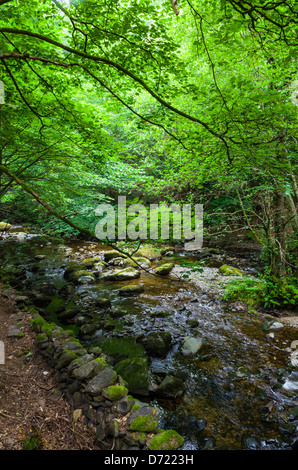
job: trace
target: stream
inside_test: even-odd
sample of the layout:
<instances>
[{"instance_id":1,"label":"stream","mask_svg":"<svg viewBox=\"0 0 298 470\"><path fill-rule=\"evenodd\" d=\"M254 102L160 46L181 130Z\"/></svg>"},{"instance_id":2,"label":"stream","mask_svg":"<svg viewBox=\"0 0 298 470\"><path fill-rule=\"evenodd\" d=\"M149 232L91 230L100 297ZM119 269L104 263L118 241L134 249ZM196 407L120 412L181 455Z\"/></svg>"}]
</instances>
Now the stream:
<instances>
[{"instance_id":1,"label":"stream","mask_svg":"<svg viewBox=\"0 0 298 470\"><path fill-rule=\"evenodd\" d=\"M224 285L228 279L218 274L218 268L223 264L234 266L254 276L260 268L258 261L258 253L233 250L229 252L221 249L204 258L184 251L170 252L164 258L152 260L152 267L170 261L175 263L175 267L168 276L160 278L142 270L139 278L128 281L104 281L99 278L93 283L86 282L75 286L73 306L81 307L81 317L90 302L99 296L110 300L112 307L126 311L127 315L106 319L104 311L100 311L98 328L92 337L88 336L81 339L82 344L96 345L101 338L132 338L155 331L165 331L171 334L173 345L165 357L149 357L149 371L155 376L169 374L184 379L185 391L182 396L172 399L149 396L139 399L156 404L162 409L160 427L164 429L174 429L186 439L183 449L276 450L289 450L298 445L298 368L293 366L290 361L298 336L298 329L285 325L275 325L279 318L269 318L249 312L237 303L230 305L220 300ZM50 320L58 322L56 313L66 302L57 293L66 283L64 272L70 262L80 262L87 258L99 256L102 260L104 252L111 249L106 246L80 240L57 241L35 234L25 234L22 228L14 227L0 239L2 268L18 267L24 274L14 287L22 296L33 290L42 290L47 284L52 301L45 307L39 307L40 313ZM199 337L203 343L202 349L196 354L188 356L181 354L181 343L185 337ZM129 284L142 284L144 292L134 296L119 296L119 288ZM203 270L196 273L196 282L180 276L189 270L187 266L197 263ZM73 327L77 332L80 324L68 322L65 328ZM103 271L116 268L102 266ZM93 320L98 317L88 314Z\"/></svg>"}]
</instances>

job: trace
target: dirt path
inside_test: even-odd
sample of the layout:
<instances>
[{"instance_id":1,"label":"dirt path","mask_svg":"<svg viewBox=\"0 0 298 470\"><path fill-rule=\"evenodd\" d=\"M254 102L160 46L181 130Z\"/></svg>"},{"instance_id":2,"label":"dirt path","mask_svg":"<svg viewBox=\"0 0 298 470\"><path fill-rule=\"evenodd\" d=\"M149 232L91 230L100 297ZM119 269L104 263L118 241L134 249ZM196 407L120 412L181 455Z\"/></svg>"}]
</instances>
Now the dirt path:
<instances>
[{"instance_id":1,"label":"dirt path","mask_svg":"<svg viewBox=\"0 0 298 470\"><path fill-rule=\"evenodd\" d=\"M74 411L70 405L59 392L57 384L54 377L55 371L50 368L36 347L35 335L30 324L30 314L17 309L13 300L13 295L5 296L0 292L0 340L5 345L4 363L0 364L0 449L21 450L32 446L41 450L90 450L94 448L94 431L86 428L83 416L78 420L74 419ZM10 336L12 330L17 325L22 337Z\"/></svg>"}]
</instances>

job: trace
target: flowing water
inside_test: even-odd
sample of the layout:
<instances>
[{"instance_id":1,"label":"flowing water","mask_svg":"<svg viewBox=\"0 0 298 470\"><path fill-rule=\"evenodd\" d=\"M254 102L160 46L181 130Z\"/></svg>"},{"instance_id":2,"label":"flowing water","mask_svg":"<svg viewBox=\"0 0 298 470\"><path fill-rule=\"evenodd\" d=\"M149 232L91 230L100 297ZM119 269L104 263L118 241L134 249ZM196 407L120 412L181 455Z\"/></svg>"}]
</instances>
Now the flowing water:
<instances>
[{"instance_id":1,"label":"flowing water","mask_svg":"<svg viewBox=\"0 0 298 470\"><path fill-rule=\"evenodd\" d=\"M162 279L145 272L138 279L127 282L108 282L99 280L95 283L79 285L75 290L82 299L85 294L95 298L99 295L110 299L112 306L127 310L128 314L117 320L112 330L99 333L109 336L132 337L154 331L169 331L173 339L173 347L165 358L151 358L150 370L157 374L167 373L184 378L186 390L181 398L175 400L151 398L162 408L161 427L174 429L185 437L184 449L225 448L236 450L245 448L260 449L288 449L298 436L297 430L298 419L289 415L298 403L298 379L289 366L291 342L298 340L298 330L288 326L275 330L267 330L265 318L221 302L218 287L213 278L207 280L212 289L205 289L203 284L195 284L185 280L177 280L175 272ZM2 237L1 257L6 267L18 265L26 271L27 286L35 289L39 282L52 283L58 291L65 283L63 276L66 267L69 262L103 254L107 247L76 240L67 242L67 248L63 250L58 243L36 236L21 235L15 230L16 236ZM204 345L200 353L190 357L183 356L180 351L181 340L188 336L201 337ZM234 253L229 256L236 265L253 274L258 268L256 257L247 259ZM128 283L144 285L144 293L133 297L119 297L118 289ZM196 259L189 254L181 252L173 260L179 266ZM216 273L218 265L225 264L218 258L211 267L204 268L198 277L204 280L204 271ZM54 293L52 302L47 309L51 316L62 300ZM35 255L46 255L45 259L38 261L37 269ZM187 320L197 320L196 326L191 326ZM164 311L170 314L160 316Z\"/></svg>"}]
</instances>

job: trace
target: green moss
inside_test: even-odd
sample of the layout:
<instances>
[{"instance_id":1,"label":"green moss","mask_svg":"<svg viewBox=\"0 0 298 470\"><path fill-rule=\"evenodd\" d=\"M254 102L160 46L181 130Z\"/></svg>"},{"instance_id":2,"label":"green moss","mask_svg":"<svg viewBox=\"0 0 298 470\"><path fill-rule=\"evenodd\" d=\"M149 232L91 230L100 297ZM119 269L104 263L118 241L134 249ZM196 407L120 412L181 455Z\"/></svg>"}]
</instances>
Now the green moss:
<instances>
[{"instance_id":1,"label":"green moss","mask_svg":"<svg viewBox=\"0 0 298 470\"><path fill-rule=\"evenodd\" d=\"M96 257L94 258L88 258L84 260L83 259L83 264L87 267L92 267L97 263L101 261L101 258L100 257Z\"/></svg>"},{"instance_id":2,"label":"green moss","mask_svg":"<svg viewBox=\"0 0 298 470\"><path fill-rule=\"evenodd\" d=\"M152 432L157 428L158 424L158 420L157 420L150 416L137 416L130 425L130 430L134 431L147 432Z\"/></svg>"},{"instance_id":3,"label":"green moss","mask_svg":"<svg viewBox=\"0 0 298 470\"><path fill-rule=\"evenodd\" d=\"M44 334L41 333L37 335L37 342L40 343L41 343L47 340L47 336Z\"/></svg>"},{"instance_id":4,"label":"green moss","mask_svg":"<svg viewBox=\"0 0 298 470\"><path fill-rule=\"evenodd\" d=\"M156 270L156 274L161 275L166 275L170 273L170 272L174 267L174 263L166 263L162 265L157 267Z\"/></svg>"},{"instance_id":5,"label":"green moss","mask_svg":"<svg viewBox=\"0 0 298 470\"><path fill-rule=\"evenodd\" d=\"M139 410L140 409L140 405L137 405L137 404L133 406L132 411L134 412Z\"/></svg>"},{"instance_id":6,"label":"green moss","mask_svg":"<svg viewBox=\"0 0 298 470\"><path fill-rule=\"evenodd\" d=\"M145 432L133 432L131 435L134 440L138 441L142 440L146 440L147 435L146 434Z\"/></svg>"},{"instance_id":7,"label":"green moss","mask_svg":"<svg viewBox=\"0 0 298 470\"><path fill-rule=\"evenodd\" d=\"M98 363L98 364L101 369L103 369L107 367L108 365L105 360L99 357L94 360Z\"/></svg>"},{"instance_id":8,"label":"green moss","mask_svg":"<svg viewBox=\"0 0 298 470\"><path fill-rule=\"evenodd\" d=\"M181 436L175 431L171 430L167 431L164 431L150 439L148 445L150 450L172 450L177 449L182 446L184 442L184 438Z\"/></svg>"},{"instance_id":9,"label":"green moss","mask_svg":"<svg viewBox=\"0 0 298 470\"><path fill-rule=\"evenodd\" d=\"M103 391L103 396L104 396L109 399L114 401L119 400L128 394L128 390L126 387L118 385L114 385L116 386L110 386Z\"/></svg>"},{"instance_id":10,"label":"green moss","mask_svg":"<svg viewBox=\"0 0 298 470\"><path fill-rule=\"evenodd\" d=\"M119 360L123 358L145 356L145 351L142 345L138 343L137 344L133 338L118 338L106 338L101 341L97 343L102 350L104 354L114 357Z\"/></svg>"},{"instance_id":11,"label":"green moss","mask_svg":"<svg viewBox=\"0 0 298 470\"><path fill-rule=\"evenodd\" d=\"M60 369L61 369L69 365L72 361L76 359L81 355L83 354L81 350L65 350L61 355L57 364L57 368Z\"/></svg>"},{"instance_id":12,"label":"green moss","mask_svg":"<svg viewBox=\"0 0 298 470\"><path fill-rule=\"evenodd\" d=\"M243 272L237 268L230 266L224 265L220 267L219 270L220 273L225 276L241 276L245 273Z\"/></svg>"},{"instance_id":13,"label":"green moss","mask_svg":"<svg viewBox=\"0 0 298 470\"><path fill-rule=\"evenodd\" d=\"M241 301L245 302L248 306L252 307L256 307L262 304L263 291L265 290L265 283L263 279L254 278L247 276L240 279L234 279L229 282L225 289L223 300L228 301Z\"/></svg>"},{"instance_id":14,"label":"green moss","mask_svg":"<svg viewBox=\"0 0 298 470\"><path fill-rule=\"evenodd\" d=\"M29 433L25 440L23 444L23 449L21 450L42 450L43 448L42 442L40 437L37 433L36 431L33 431Z\"/></svg>"},{"instance_id":15,"label":"green moss","mask_svg":"<svg viewBox=\"0 0 298 470\"><path fill-rule=\"evenodd\" d=\"M149 384L148 371L148 359L145 357L130 357L117 363L114 368L118 375L120 376L127 382L130 393L138 395L148 396L149 394L148 388Z\"/></svg>"},{"instance_id":16,"label":"green moss","mask_svg":"<svg viewBox=\"0 0 298 470\"><path fill-rule=\"evenodd\" d=\"M39 316L35 319L31 320L31 323L32 321L34 331L39 332L43 332L46 336L50 337L52 335L53 331L53 330L57 325L53 323L48 323L40 316Z\"/></svg>"}]
</instances>

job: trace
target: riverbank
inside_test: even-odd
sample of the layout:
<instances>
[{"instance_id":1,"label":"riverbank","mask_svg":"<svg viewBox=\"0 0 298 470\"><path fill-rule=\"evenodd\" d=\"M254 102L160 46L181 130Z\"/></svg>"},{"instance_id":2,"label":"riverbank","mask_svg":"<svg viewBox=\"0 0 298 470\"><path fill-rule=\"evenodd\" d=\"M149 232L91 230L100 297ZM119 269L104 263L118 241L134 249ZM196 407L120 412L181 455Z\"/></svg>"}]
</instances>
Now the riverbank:
<instances>
[{"instance_id":1,"label":"riverbank","mask_svg":"<svg viewBox=\"0 0 298 470\"><path fill-rule=\"evenodd\" d=\"M0 450L92 450L96 448L94 444L94 436L81 419L77 419L70 404L62 395L55 377L55 371L41 354L36 342L36 335L30 322L31 316L28 312L23 312L18 309L14 299L17 295L13 289L0 286L0 338L3 342L5 347L5 364L0 364Z\"/></svg>"},{"instance_id":2,"label":"riverbank","mask_svg":"<svg viewBox=\"0 0 298 470\"><path fill-rule=\"evenodd\" d=\"M11 240L6 245L7 269L15 280L20 297L25 296L43 318L53 321L54 318L67 329L72 328L86 347L104 354L109 364L125 373L124 365L138 363L144 373L137 385L138 398L158 406L161 412L160 426L164 429L175 429L185 438L183 449L211 449L228 448L233 450L252 448L279 449L290 448L295 440L297 417L292 410L296 407L295 388L297 383L294 366L290 364L291 346L297 337L297 329L284 325L276 327L281 318L261 312L251 312L241 303L222 303L221 296L225 285L231 277L220 273L220 266L229 265L253 274L257 267L257 255L252 252L247 255L215 249L209 249L197 256L161 247L148 247L140 254L148 260L142 267L133 268L124 266L130 261L110 253L109 248L79 240L70 240L63 245L34 237L20 240ZM151 275L159 268L170 270L161 277ZM15 270L8 270L16 262L16 253L27 256L19 259ZM136 384L128 375L130 394ZM127 286L137 288L132 295ZM185 355L186 345L193 350ZM165 332L171 341L167 344ZM143 268L149 265L149 272Z\"/></svg>"}]
</instances>

